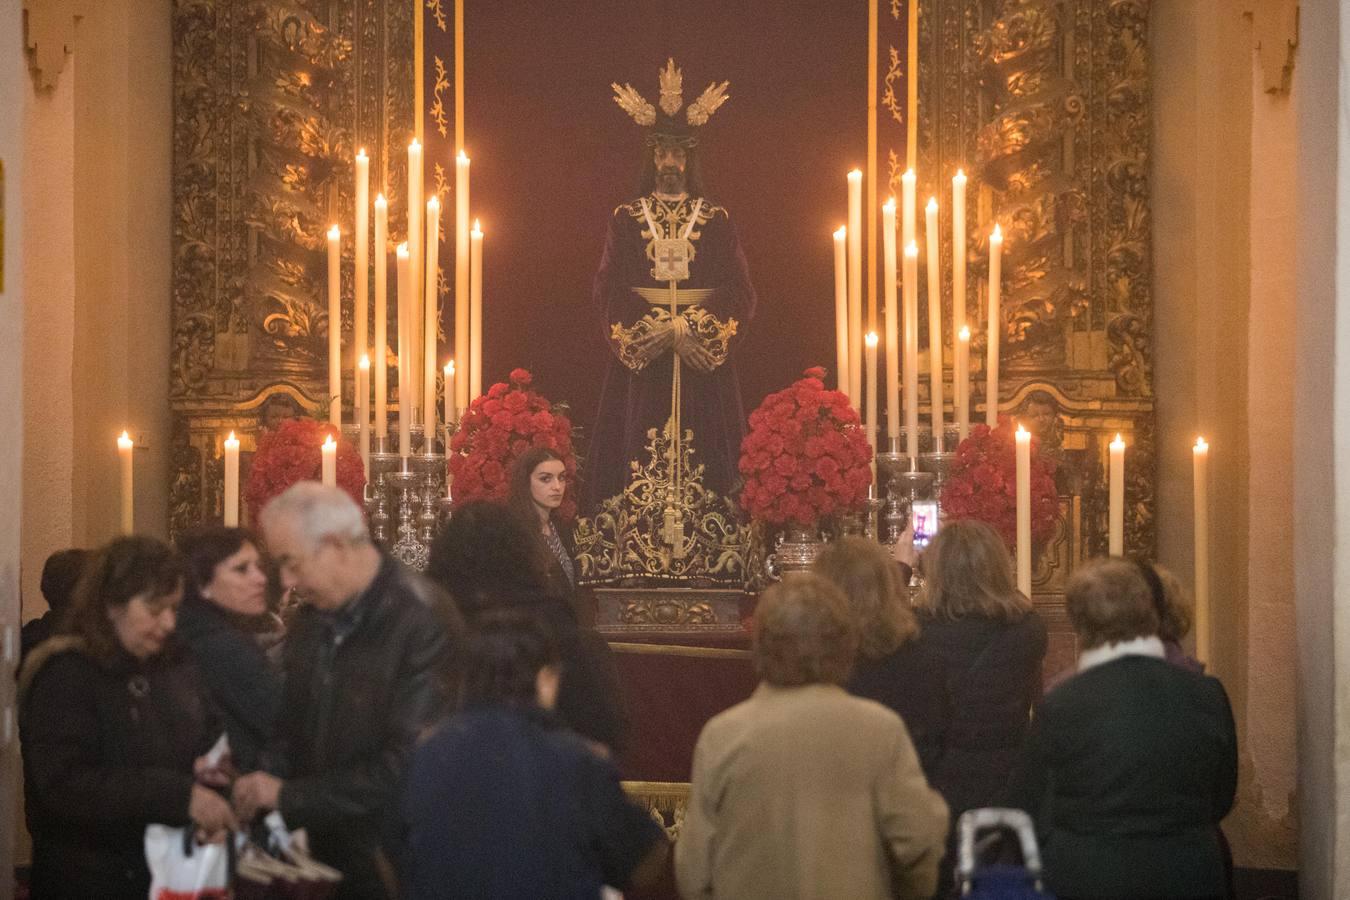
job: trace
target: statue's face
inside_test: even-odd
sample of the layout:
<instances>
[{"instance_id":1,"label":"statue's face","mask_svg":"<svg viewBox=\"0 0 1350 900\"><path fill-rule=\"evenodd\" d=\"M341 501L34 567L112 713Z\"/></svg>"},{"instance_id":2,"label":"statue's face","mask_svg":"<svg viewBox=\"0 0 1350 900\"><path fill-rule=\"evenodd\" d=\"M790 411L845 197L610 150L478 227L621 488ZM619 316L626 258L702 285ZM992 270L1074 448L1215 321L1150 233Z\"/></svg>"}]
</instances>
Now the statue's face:
<instances>
[{"instance_id":1,"label":"statue's face","mask_svg":"<svg viewBox=\"0 0 1350 900\"><path fill-rule=\"evenodd\" d=\"M659 143L653 149L656 174L656 185L658 193L673 195L683 193L685 189L685 174L687 162L687 153L684 147L677 144Z\"/></svg>"},{"instance_id":2,"label":"statue's face","mask_svg":"<svg viewBox=\"0 0 1350 900\"><path fill-rule=\"evenodd\" d=\"M1055 406L1030 400L1026 405L1026 413L1031 431L1039 437L1043 438L1049 434L1057 417Z\"/></svg>"}]
</instances>

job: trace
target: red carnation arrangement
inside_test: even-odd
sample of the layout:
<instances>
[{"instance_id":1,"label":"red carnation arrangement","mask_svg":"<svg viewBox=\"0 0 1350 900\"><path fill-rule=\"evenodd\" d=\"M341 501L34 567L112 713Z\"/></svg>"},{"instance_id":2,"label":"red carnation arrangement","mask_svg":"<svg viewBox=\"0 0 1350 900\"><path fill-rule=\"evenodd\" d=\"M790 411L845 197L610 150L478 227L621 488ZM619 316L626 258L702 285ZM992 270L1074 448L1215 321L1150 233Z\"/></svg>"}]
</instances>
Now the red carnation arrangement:
<instances>
[{"instance_id":1,"label":"red carnation arrangement","mask_svg":"<svg viewBox=\"0 0 1350 900\"><path fill-rule=\"evenodd\" d=\"M307 417L284 419L275 430L261 436L249 470L245 498L251 523L258 523L261 511L271 500L299 481L307 480L320 481L322 473L322 445L328 436L332 436L337 446L336 463L337 485L352 497L359 506L363 506L366 478L359 450L344 438L336 426Z\"/></svg>"},{"instance_id":2,"label":"red carnation arrangement","mask_svg":"<svg viewBox=\"0 0 1350 900\"><path fill-rule=\"evenodd\" d=\"M987 523L998 531L1010 549L1016 547L1016 462L1015 429L1010 419L1000 416L998 427L991 430L987 424L974 425L967 439L958 446L940 500L944 516L949 519L974 519ZM1032 540L1036 543L1044 542L1052 536L1058 513L1058 500L1054 479L1055 463L1039 453L1039 442L1033 438L1031 446L1030 488Z\"/></svg>"},{"instance_id":3,"label":"red carnation arrangement","mask_svg":"<svg viewBox=\"0 0 1350 900\"><path fill-rule=\"evenodd\" d=\"M452 439L449 469L453 479L452 494L456 505L479 499L503 500L507 496L510 469L515 460L531 447L546 447L557 453L564 463L568 478L566 492L558 514L565 520L572 520L578 511L574 490L577 463L572 443L572 425L569 419L531 387L533 377L529 371L518 367L509 374L508 382L493 384L485 396L474 399L460 421L458 430Z\"/></svg>"},{"instance_id":4,"label":"red carnation arrangement","mask_svg":"<svg viewBox=\"0 0 1350 900\"><path fill-rule=\"evenodd\" d=\"M804 377L786 389L769 395L749 417L750 432L742 443L739 470L745 480L739 502L752 518L774 525L796 524L807 526L838 513L857 509L866 498L871 479L872 449L867 442L858 414L844 393L824 388L825 369L815 366L804 371Z\"/></svg>"}]
</instances>

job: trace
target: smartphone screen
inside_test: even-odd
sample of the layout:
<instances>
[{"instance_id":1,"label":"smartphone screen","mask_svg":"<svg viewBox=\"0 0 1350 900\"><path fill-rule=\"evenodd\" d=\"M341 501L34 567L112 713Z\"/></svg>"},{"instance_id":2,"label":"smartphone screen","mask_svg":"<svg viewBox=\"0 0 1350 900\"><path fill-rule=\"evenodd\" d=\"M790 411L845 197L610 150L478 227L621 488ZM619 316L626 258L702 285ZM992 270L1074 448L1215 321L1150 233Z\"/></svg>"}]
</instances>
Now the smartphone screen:
<instances>
[{"instance_id":1,"label":"smartphone screen","mask_svg":"<svg viewBox=\"0 0 1350 900\"><path fill-rule=\"evenodd\" d=\"M936 501L914 501L911 506L911 519L913 524L914 544L916 548L922 549L927 547L938 530L939 524L938 505Z\"/></svg>"}]
</instances>

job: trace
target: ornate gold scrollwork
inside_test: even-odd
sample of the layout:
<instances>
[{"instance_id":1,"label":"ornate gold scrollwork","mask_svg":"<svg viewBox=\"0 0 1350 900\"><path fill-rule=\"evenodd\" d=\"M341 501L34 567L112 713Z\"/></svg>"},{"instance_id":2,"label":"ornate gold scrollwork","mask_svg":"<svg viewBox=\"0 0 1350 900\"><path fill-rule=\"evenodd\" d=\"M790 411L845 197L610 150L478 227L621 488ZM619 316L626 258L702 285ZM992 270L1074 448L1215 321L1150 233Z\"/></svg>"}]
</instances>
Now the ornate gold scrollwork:
<instances>
[{"instance_id":1,"label":"ornate gold scrollwork","mask_svg":"<svg viewBox=\"0 0 1350 900\"><path fill-rule=\"evenodd\" d=\"M621 323L611 323L611 342L621 362L633 372L641 372L651 361L639 352L639 345L654 332L657 326L671 321L669 310L655 309L627 328Z\"/></svg>"},{"instance_id":2,"label":"ornate gold scrollwork","mask_svg":"<svg viewBox=\"0 0 1350 900\"><path fill-rule=\"evenodd\" d=\"M744 556L750 529L738 522L735 510L728 500L703 486L703 466L694 464L694 435L687 429L681 444L678 497L669 462L672 440L669 420L663 430L649 429L646 465L633 460L629 482L623 493L604 501L594 517L578 519L576 530L577 560L581 579L589 583L613 583L617 582L726 584L741 587L745 578ZM662 539L667 505L672 496L683 513L683 555L676 555L673 547Z\"/></svg>"},{"instance_id":3,"label":"ornate gold scrollwork","mask_svg":"<svg viewBox=\"0 0 1350 900\"><path fill-rule=\"evenodd\" d=\"M738 324L736 318L729 318L724 322L720 320L709 311L699 307L692 307L681 312L682 318L688 323L689 329L688 334L713 355L715 365L720 366L728 358L730 340L737 334Z\"/></svg>"}]
</instances>

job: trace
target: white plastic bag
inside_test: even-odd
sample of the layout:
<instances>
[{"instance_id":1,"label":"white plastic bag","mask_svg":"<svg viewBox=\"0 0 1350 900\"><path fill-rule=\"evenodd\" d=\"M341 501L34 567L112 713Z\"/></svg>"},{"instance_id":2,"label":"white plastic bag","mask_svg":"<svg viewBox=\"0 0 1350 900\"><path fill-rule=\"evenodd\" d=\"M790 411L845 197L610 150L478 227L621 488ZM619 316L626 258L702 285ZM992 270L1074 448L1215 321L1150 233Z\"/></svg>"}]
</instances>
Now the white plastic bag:
<instances>
[{"instance_id":1,"label":"white plastic bag","mask_svg":"<svg viewBox=\"0 0 1350 900\"><path fill-rule=\"evenodd\" d=\"M230 900L231 859L227 843L200 845L196 843L193 828L177 828L161 825L149 825L145 833L145 855L152 878L148 900Z\"/></svg>"}]
</instances>

